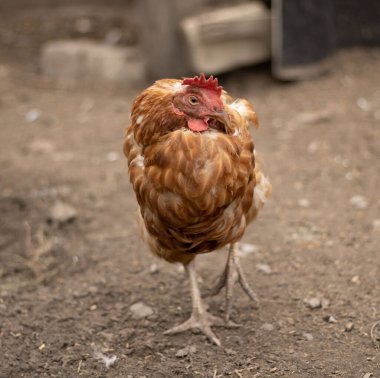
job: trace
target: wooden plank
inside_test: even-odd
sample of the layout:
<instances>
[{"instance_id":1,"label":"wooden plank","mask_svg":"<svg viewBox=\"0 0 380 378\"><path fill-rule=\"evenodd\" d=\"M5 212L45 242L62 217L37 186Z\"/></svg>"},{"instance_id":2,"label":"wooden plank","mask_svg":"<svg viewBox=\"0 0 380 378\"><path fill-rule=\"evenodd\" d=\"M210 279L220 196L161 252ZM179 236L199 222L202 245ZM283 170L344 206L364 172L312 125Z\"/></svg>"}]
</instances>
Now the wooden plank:
<instances>
[{"instance_id":1,"label":"wooden plank","mask_svg":"<svg viewBox=\"0 0 380 378\"><path fill-rule=\"evenodd\" d=\"M188 53L191 63L191 67L194 72L218 73L227 71L240 66L258 63L269 59L271 50L270 31L271 18L270 11L260 2L251 2L228 7L224 7L187 18L181 24L188 48Z\"/></svg>"}]
</instances>

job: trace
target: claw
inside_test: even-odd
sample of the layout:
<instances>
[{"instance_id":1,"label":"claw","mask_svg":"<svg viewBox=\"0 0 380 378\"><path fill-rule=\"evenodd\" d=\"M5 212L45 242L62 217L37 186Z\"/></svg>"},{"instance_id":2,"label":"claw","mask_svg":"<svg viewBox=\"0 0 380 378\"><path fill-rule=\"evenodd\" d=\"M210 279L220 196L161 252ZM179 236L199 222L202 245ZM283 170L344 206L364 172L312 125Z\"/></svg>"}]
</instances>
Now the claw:
<instances>
[{"instance_id":1,"label":"claw","mask_svg":"<svg viewBox=\"0 0 380 378\"><path fill-rule=\"evenodd\" d=\"M221 346L221 342L216 336L211 329L211 325L220 325L225 322L221 319L211 315L206 312L202 313L197 312L193 312L190 318L181 324L173 327L163 333L167 335L171 334L175 334L189 330L193 329L197 329L201 331L210 341L218 346Z\"/></svg>"}]
</instances>

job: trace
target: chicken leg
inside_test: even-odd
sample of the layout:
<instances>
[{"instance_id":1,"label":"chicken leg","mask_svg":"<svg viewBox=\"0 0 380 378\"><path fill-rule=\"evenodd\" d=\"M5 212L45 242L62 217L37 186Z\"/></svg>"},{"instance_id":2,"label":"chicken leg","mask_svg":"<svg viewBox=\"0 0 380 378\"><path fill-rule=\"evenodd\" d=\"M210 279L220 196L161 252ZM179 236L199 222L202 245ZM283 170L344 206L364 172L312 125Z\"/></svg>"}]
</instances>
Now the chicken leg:
<instances>
[{"instance_id":1,"label":"chicken leg","mask_svg":"<svg viewBox=\"0 0 380 378\"><path fill-rule=\"evenodd\" d=\"M259 301L257 295L253 292L248 283L244 272L241 267L239 263L239 251L237 243L235 243L230 245L228 257L225 269L216 285L209 294L212 295L217 295L226 286L225 299L226 299L225 320L226 324L231 323L230 319L230 315L232 307L233 292L234 284L238 281L243 290L248 296L248 297L258 305Z\"/></svg>"},{"instance_id":2,"label":"chicken leg","mask_svg":"<svg viewBox=\"0 0 380 378\"><path fill-rule=\"evenodd\" d=\"M222 326L226 325L222 319L212 315L207 312L201 297L197 279L194 260L185 266L189 281L192 300L192 315L187 321L164 332L164 334L174 334L193 329L198 329L213 343L219 346L221 345L220 340L215 335L211 329L211 325Z\"/></svg>"}]
</instances>

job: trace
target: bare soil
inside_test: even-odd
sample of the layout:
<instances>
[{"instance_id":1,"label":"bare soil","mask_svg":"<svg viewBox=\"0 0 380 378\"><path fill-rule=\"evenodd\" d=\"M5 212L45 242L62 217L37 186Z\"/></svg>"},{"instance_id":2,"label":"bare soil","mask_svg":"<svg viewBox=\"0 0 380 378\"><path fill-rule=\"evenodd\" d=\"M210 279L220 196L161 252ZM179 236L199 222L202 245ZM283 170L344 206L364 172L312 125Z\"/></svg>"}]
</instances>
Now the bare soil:
<instances>
[{"instance_id":1,"label":"bare soil","mask_svg":"<svg viewBox=\"0 0 380 378\"><path fill-rule=\"evenodd\" d=\"M0 377L288 377L362 377L369 373L380 378L380 353L370 335L371 325L380 318L380 273L379 258L380 224L379 176L380 168L380 51L360 49L341 52L334 58L332 71L317 80L288 84L273 81L268 67L245 69L221 77L222 84L233 95L250 99L255 104L262 127L252 133L274 189L273 196L257 221L249 226L242 242L255 245L254 251L243 256L244 266L252 286L261 299L260 310L254 310L248 298L237 288L233 319L243 325L237 329L214 329L224 345L220 348L210 344L203 335L189 332L174 336L163 336L163 331L189 317L191 303L185 275L178 267L155 259L138 239L135 224L136 203L128 181L126 163L121 151L124 130L136 90L123 93L99 89L63 89L35 73L36 50L30 50L30 61L22 53L2 46L0 69ZM215 282L225 263L226 250L197 258L203 294ZM77 216L67 223L51 220L50 209L59 200L75 208ZM140 319L134 319L129 307L140 300L153 309L153 315ZM224 303L223 295L206 299L211 313L222 316ZM109 368L97 357L100 352L117 360Z\"/></svg>"}]
</instances>

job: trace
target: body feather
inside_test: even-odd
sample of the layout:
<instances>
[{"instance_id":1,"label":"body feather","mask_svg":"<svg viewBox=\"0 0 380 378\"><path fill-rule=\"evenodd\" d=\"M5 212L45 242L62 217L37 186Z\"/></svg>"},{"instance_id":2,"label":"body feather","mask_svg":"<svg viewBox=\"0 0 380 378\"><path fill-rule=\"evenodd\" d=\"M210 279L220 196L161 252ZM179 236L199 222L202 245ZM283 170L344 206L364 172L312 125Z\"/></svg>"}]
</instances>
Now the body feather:
<instances>
[{"instance_id":1,"label":"body feather","mask_svg":"<svg viewBox=\"0 0 380 378\"><path fill-rule=\"evenodd\" d=\"M253 220L271 192L271 186L256 163L253 139L249 132L249 124L257 125L256 115L250 103L245 100L232 101L226 92L222 93L221 97L230 121L228 127L222 131L211 128L203 132L193 132L186 127L186 120L178 116L173 110L173 96L181 87L181 80L160 80L140 94L134 102L131 115L131 123L126 132L124 151L128 161L130 178L140 209L140 227L142 236L155 254L171 262L189 263L197 253L206 253L238 241L242 236L249 221Z\"/></svg>"}]
</instances>

